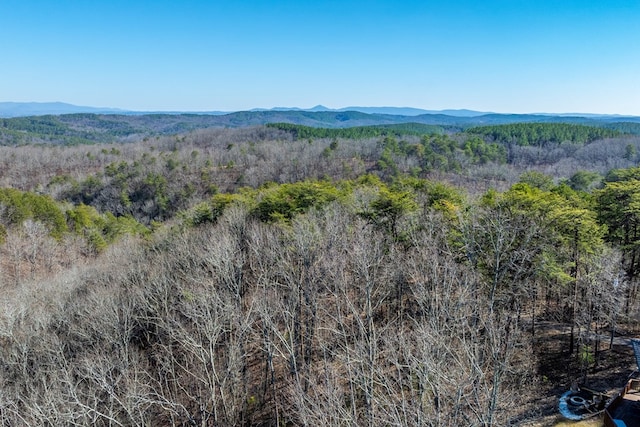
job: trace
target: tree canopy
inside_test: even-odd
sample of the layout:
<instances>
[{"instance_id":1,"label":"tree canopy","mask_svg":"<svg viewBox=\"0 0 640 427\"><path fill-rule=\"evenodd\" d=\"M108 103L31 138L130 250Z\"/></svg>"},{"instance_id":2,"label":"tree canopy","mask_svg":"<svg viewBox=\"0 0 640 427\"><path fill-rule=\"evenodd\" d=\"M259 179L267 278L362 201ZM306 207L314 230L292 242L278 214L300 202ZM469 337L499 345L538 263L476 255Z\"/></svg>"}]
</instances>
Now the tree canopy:
<instances>
[{"instance_id":1,"label":"tree canopy","mask_svg":"<svg viewBox=\"0 0 640 427\"><path fill-rule=\"evenodd\" d=\"M468 133L481 135L489 138L493 141L505 144L514 144L522 146L545 146L551 144L559 144L566 142L585 144L599 139L615 137L621 134L616 130L582 125L561 123L517 123L492 126L484 126L467 129Z\"/></svg>"}]
</instances>

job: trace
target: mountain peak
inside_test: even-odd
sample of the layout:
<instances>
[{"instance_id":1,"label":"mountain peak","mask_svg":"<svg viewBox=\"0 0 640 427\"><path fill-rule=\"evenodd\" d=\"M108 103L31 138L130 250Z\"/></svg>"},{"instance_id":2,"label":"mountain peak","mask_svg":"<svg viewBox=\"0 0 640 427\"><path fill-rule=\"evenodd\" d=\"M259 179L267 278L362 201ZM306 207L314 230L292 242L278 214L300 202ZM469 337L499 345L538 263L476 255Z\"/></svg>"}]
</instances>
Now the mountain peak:
<instances>
[{"instance_id":1,"label":"mountain peak","mask_svg":"<svg viewBox=\"0 0 640 427\"><path fill-rule=\"evenodd\" d=\"M308 110L311 111L330 111L330 109L320 104L315 106Z\"/></svg>"}]
</instances>

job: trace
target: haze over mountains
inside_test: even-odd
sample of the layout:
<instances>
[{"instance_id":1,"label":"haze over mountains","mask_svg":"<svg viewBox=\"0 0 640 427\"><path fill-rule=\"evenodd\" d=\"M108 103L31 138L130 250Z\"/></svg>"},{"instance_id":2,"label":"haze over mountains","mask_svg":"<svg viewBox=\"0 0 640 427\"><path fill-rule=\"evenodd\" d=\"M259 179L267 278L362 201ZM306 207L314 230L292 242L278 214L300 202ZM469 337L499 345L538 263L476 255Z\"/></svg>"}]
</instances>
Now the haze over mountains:
<instances>
[{"instance_id":1,"label":"haze over mountains","mask_svg":"<svg viewBox=\"0 0 640 427\"><path fill-rule=\"evenodd\" d=\"M38 102L0 102L0 117L6 117L4 118L29 116L50 115L71 114L82 113L109 114L124 114L128 112L122 109L103 107L97 107L81 106L60 102L48 102L44 103Z\"/></svg>"},{"instance_id":2,"label":"haze over mountains","mask_svg":"<svg viewBox=\"0 0 640 427\"><path fill-rule=\"evenodd\" d=\"M257 108L249 111L297 111L320 112L337 112L354 111L369 114L380 114L410 116L416 116L426 114L440 114L458 117L474 117L492 113L463 109L430 110L408 107L370 107L352 106L335 109L331 109L322 105L318 105L311 108L306 109L295 107L277 107L270 109L263 109Z\"/></svg>"},{"instance_id":3,"label":"haze over mountains","mask_svg":"<svg viewBox=\"0 0 640 427\"><path fill-rule=\"evenodd\" d=\"M186 114L223 115L237 113L237 111L136 111L107 107L80 106L61 102L0 102L0 117L4 118L34 116L72 114L82 113L99 114L140 115L149 114ZM335 109L328 108L322 105L317 105L311 108L288 107L260 108L251 109L250 112L354 112L376 115L387 115L413 117L424 115L441 115L462 118L472 118L489 115L510 116L510 114L502 114L462 109L428 110L409 107L395 107L389 106L375 107L352 106ZM603 118L608 119L614 118L618 120L626 117L618 115L580 113L537 113L535 114L516 114L521 117L534 116Z\"/></svg>"},{"instance_id":4,"label":"haze over mountains","mask_svg":"<svg viewBox=\"0 0 640 427\"><path fill-rule=\"evenodd\" d=\"M217 115L233 113L237 111L135 111L116 108L81 106L60 102L0 102L0 117L14 117L85 113L102 114L154 114L158 113L173 114L202 114ZM370 114L384 114L408 116L415 116L425 114L442 114L457 117L474 117L490 113L463 109L429 110L407 107L368 107L352 106L335 109L328 108L322 105L317 105L311 108L288 107L256 108L248 110L252 112L276 111L336 112L355 111Z\"/></svg>"}]
</instances>

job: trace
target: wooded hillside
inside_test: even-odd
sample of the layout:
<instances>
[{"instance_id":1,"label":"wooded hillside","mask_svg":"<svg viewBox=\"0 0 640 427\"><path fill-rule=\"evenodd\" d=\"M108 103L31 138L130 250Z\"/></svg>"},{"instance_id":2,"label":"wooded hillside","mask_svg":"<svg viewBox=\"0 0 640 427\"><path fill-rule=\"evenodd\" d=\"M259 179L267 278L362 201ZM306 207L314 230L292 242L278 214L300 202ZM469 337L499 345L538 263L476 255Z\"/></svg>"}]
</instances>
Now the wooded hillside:
<instances>
[{"instance_id":1,"label":"wooded hillside","mask_svg":"<svg viewBox=\"0 0 640 427\"><path fill-rule=\"evenodd\" d=\"M415 134L398 129L379 135L352 133L301 135L288 126L233 129L208 129L167 136L153 136L131 142L88 145L29 145L0 147L0 285L3 289L0 316L0 417L5 425L384 425L483 426L516 425L541 416L537 396L574 381L587 382L610 350L607 334L637 328L640 172L637 154L639 137L602 133L603 139L510 144L481 132ZM568 328L561 348L555 350L567 372L555 385L544 363L540 325L546 321Z\"/></svg>"}]
</instances>

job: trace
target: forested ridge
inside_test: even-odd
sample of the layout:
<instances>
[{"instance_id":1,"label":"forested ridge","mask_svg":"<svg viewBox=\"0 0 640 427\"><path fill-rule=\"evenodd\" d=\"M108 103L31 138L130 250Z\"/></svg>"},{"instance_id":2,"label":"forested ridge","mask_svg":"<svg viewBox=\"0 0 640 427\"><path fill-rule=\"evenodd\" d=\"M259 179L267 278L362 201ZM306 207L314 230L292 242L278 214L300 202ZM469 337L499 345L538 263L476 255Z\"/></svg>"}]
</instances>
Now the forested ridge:
<instances>
[{"instance_id":1,"label":"forested ridge","mask_svg":"<svg viewBox=\"0 0 640 427\"><path fill-rule=\"evenodd\" d=\"M504 134L505 129L524 131L523 137L529 132L542 130L545 136L550 135L547 130L552 129L559 136L572 126L605 129L609 131L581 129L599 138L608 135L614 135L618 132L638 135L640 118L634 117L621 118L599 117L568 117L518 114L489 114L472 117L459 117L442 114L426 114L415 116L407 116L387 114L370 114L354 111L275 111L245 111L223 114L166 113L162 114L105 114L83 113L0 118L0 145L45 144L63 144L68 145L113 142L133 142L143 138L184 133L206 128L237 128L264 125L276 127L285 127L288 131L319 138L335 137L354 138L372 137L390 134L452 133L479 126L492 128L498 125L497 132ZM515 125L511 128L499 128L503 125ZM576 135L577 128L568 133Z\"/></svg>"},{"instance_id":2,"label":"forested ridge","mask_svg":"<svg viewBox=\"0 0 640 427\"><path fill-rule=\"evenodd\" d=\"M492 141L497 141L503 143L514 143L518 145L525 146L531 145L542 146L549 144L559 144L563 142L582 143L588 143L599 139L612 138L620 135L620 132L615 130L574 124L556 123L517 123L505 125L476 127L468 130L469 132L490 137Z\"/></svg>"},{"instance_id":3,"label":"forested ridge","mask_svg":"<svg viewBox=\"0 0 640 427\"><path fill-rule=\"evenodd\" d=\"M0 147L0 263L3 309L0 313L0 417L4 425L343 425L488 426L523 425L555 411L555 393L575 380L584 384L605 366L605 360L620 358L607 337L638 329L638 299L640 199L639 138L608 130L551 124L529 124L456 131L409 126L330 131L289 125L260 126L235 129L202 129L170 135L140 135L128 141L86 145L32 144ZM566 328L561 347L549 347L541 326L551 322ZM555 374L546 364L551 356L562 361L563 373Z\"/></svg>"},{"instance_id":4,"label":"forested ridge","mask_svg":"<svg viewBox=\"0 0 640 427\"><path fill-rule=\"evenodd\" d=\"M459 130L452 126L446 126L428 125L417 123L407 123L387 125L382 125L360 126L344 128L322 128L286 123L267 123L267 127L279 129L290 133L296 138L337 138L356 139L369 138L383 136L391 136L414 135L421 136L427 134L442 134L449 130Z\"/></svg>"}]
</instances>

